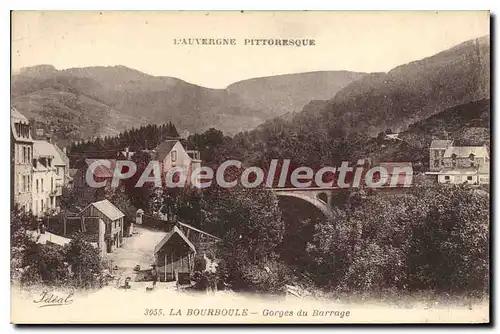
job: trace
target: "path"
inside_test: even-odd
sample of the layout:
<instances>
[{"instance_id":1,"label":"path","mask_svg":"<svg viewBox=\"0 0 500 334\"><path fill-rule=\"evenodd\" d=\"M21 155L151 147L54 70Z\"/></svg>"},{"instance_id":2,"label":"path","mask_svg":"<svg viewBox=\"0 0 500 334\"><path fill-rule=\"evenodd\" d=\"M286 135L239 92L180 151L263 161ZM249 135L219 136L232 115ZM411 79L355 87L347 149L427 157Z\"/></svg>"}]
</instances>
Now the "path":
<instances>
[{"instance_id":1,"label":"path","mask_svg":"<svg viewBox=\"0 0 500 334\"><path fill-rule=\"evenodd\" d=\"M137 273L133 270L136 265L139 265L141 270L150 269L154 259L154 248L158 243L167 233L163 231L147 229L139 226L134 226L134 232L133 236L124 238L122 247L114 249L112 253L107 254L107 257L113 262L113 266L117 266L118 270L113 272L122 278L131 277L133 282ZM124 280L120 280L121 285Z\"/></svg>"}]
</instances>

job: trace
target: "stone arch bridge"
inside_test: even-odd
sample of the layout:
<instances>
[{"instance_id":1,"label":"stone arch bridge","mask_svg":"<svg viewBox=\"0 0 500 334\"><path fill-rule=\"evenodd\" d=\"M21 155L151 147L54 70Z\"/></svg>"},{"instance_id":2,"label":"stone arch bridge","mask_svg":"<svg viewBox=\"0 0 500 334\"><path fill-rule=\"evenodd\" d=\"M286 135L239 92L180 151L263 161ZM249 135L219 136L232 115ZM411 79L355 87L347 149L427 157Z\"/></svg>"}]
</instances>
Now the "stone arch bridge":
<instances>
[{"instance_id":1,"label":"stone arch bridge","mask_svg":"<svg viewBox=\"0 0 500 334\"><path fill-rule=\"evenodd\" d=\"M333 187L313 187L309 188L272 188L271 190L276 193L278 197L287 197L296 198L307 202L311 204L323 213L326 217L331 218L333 217L333 198L339 191L348 189L347 188ZM384 186L373 190L378 194L376 195L400 195L406 193L410 187L404 187L398 186L394 187Z\"/></svg>"}]
</instances>

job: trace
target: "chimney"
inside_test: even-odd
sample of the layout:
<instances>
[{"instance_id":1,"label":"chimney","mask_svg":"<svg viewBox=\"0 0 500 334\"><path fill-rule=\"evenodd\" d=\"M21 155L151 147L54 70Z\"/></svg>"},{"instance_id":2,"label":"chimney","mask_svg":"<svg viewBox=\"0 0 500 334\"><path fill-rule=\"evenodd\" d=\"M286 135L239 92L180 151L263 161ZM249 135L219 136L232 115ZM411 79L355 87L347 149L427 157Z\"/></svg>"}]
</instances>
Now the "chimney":
<instances>
[{"instance_id":1,"label":"chimney","mask_svg":"<svg viewBox=\"0 0 500 334\"><path fill-rule=\"evenodd\" d=\"M47 136L46 139L49 143L52 143L52 140L50 136Z\"/></svg>"},{"instance_id":2,"label":"chimney","mask_svg":"<svg viewBox=\"0 0 500 334\"><path fill-rule=\"evenodd\" d=\"M67 152L67 150L65 146L62 150L65 155Z\"/></svg>"}]
</instances>

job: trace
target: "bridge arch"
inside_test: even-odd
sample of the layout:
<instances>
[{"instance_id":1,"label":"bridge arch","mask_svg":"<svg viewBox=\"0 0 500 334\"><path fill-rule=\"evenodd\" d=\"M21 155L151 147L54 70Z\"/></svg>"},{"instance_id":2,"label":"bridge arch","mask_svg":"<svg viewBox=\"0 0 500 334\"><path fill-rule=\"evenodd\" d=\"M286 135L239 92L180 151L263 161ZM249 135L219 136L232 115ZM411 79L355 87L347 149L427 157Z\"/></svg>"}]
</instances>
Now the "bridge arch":
<instances>
[{"instance_id":1,"label":"bridge arch","mask_svg":"<svg viewBox=\"0 0 500 334\"><path fill-rule=\"evenodd\" d=\"M332 209L328 206L326 202L316 196L310 196L297 192L296 192L277 191L276 193L278 197L290 197L300 199L307 202L311 204L318 209L328 218L333 218L333 213Z\"/></svg>"}]
</instances>

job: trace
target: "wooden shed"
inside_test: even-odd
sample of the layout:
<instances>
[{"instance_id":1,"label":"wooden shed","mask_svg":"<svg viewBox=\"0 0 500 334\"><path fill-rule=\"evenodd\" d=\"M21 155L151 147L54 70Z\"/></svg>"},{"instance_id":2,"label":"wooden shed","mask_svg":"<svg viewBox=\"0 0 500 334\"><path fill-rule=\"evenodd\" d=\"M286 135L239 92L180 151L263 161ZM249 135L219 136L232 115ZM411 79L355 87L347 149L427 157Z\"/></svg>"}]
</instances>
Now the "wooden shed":
<instances>
[{"instance_id":1,"label":"wooden shed","mask_svg":"<svg viewBox=\"0 0 500 334\"><path fill-rule=\"evenodd\" d=\"M189 276L193 269L194 265L194 257L196 253L195 247L182 231L175 225L170 232L158 243L154 250L155 260L160 281L170 281L174 280L180 282L189 280Z\"/></svg>"},{"instance_id":2,"label":"wooden shed","mask_svg":"<svg viewBox=\"0 0 500 334\"><path fill-rule=\"evenodd\" d=\"M107 253L112 252L114 249L122 246L123 238L124 219L125 215L115 206L109 201L106 199L101 201L91 203L87 207L83 209L79 215L84 218L91 217L99 217L105 224L105 232L104 236L107 247Z\"/></svg>"}]
</instances>

